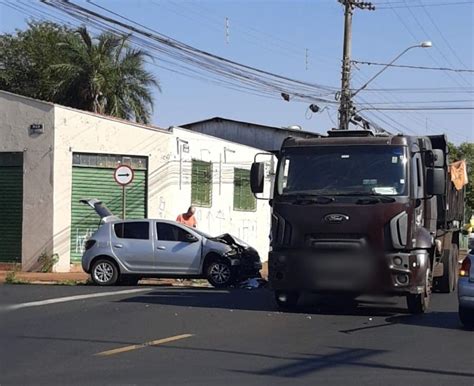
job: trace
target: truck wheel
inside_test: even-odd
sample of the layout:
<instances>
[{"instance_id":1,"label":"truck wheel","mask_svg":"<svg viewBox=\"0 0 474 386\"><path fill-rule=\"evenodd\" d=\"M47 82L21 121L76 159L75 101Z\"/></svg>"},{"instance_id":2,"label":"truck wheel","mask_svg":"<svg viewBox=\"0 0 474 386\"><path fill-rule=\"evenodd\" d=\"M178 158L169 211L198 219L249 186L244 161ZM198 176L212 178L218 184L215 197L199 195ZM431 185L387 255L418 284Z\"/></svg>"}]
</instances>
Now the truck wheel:
<instances>
[{"instance_id":1,"label":"truck wheel","mask_svg":"<svg viewBox=\"0 0 474 386\"><path fill-rule=\"evenodd\" d=\"M431 298L432 288L432 276L431 269L429 263L426 272L425 284L423 293L419 294L411 294L407 295L407 303L408 311L412 314L420 314L424 313L428 310Z\"/></svg>"},{"instance_id":2,"label":"truck wheel","mask_svg":"<svg viewBox=\"0 0 474 386\"><path fill-rule=\"evenodd\" d=\"M445 250L442 257L441 262L443 265L443 275L437 279L436 288L439 292L444 293L449 293L453 291L455 286L454 256L454 250L453 252L454 243L449 250Z\"/></svg>"},{"instance_id":3,"label":"truck wheel","mask_svg":"<svg viewBox=\"0 0 474 386\"><path fill-rule=\"evenodd\" d=\"M453 244L452 246L453 256L453 274L454 278L453 283L452 292L456 291L458 282L458 278L459 264L458 260L459 258L459 248L457 244Z\"/></svg>"},{"instance_id":4,"label":"truck wheel","mask_svg":"<svg viewBox=\"0 0 474 386\"><path fill-rule=\"evenodd\" d=\"M280 291L275 291L275 300L278 307L279 308L283 310L287 310L287 311L295 309L297 305L300 295L298 292L290 291L292 292Z\"/></svg>"}]
</instances>

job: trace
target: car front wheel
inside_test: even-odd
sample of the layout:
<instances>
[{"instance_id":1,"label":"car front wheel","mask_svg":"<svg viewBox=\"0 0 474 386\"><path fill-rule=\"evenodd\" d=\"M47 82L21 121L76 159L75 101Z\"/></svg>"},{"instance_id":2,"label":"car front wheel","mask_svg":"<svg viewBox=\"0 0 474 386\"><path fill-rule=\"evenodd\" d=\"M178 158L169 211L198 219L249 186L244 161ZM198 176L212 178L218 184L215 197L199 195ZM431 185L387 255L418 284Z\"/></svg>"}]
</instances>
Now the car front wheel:
<instances>
[{"instance_id":1,"label":"car front wheel","mask_svg":"<svg viewBox=\"0 0 474 386\"><path fill-rule=\"evenodd\" d=\"M227 261L221 260L213 260L207 267L206 271L206 275L207 279L211 285L217 288L221 288L229 286L233 281L234 276L230 265Z\"/></svg>"},{"instance_id":2,"label":"car front wheel","mask_svg":"<svg viewBox=\"0 0 474 386\"><path fill-rule=\"evenodd\" d=\"M93 265L91 272L91 277L94 283L101 286L110 286L116 284L118 280L119 276L119 272L117 267L112 261L105 259L98 259Z\"/></svg>"}]
</instances>

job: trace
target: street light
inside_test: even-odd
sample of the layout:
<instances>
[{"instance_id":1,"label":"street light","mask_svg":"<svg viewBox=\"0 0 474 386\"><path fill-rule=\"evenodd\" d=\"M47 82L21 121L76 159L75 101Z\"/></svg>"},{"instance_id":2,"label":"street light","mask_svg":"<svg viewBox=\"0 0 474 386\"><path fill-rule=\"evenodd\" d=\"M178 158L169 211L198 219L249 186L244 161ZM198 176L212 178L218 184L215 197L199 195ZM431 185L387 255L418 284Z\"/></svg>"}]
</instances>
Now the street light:
<instances>
[{"instance_id":1,"label":"street light","mask_svg":"<svg viewBox=\"0 0 474 386\"><path fill-rule=\"evenodd\" d=\"M366 88L369 83L370 83L384 71L408 51L414 48L431 48L432 46L432 42L430 41L424 41L419 44L411 46L407 48L403 51L390 62L387 64L378 72L372 77L360 88L355 92L351 94L351 98L352 97L356 96L359 92Z\"/></svg>"}]
</instances>

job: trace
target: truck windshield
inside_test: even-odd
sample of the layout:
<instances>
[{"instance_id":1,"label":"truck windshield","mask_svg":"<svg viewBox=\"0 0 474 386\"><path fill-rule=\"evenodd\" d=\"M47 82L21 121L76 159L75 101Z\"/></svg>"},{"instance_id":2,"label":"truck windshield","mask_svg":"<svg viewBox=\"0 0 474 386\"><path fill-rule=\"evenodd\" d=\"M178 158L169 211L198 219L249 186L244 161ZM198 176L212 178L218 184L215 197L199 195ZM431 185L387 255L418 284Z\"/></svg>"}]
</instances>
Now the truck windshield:
<instances>
[{"instance_id":1,"label":"truck windshield","mask_svg":"<svg viewBox=\"0 0 474 386\"><path fill-rule=\"evenodd\" d=\"M406 150L401 146L379 145L368 146L358 145L350 146L323 146L303 148L289 148L283 150L279 168L277 189L280 195L294 195L299 194L322 195L405 195L407 188L406 172L407 166Z\"/></svg>"}]
</instances>

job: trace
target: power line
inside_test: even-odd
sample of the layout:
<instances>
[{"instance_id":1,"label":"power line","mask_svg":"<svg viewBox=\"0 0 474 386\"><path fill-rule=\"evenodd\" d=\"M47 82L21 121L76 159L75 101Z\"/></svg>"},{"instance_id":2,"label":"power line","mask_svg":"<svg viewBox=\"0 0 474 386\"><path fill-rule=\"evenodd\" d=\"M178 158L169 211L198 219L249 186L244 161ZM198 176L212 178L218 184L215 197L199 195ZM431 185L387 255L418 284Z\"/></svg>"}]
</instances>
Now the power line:
<instances>
[{"instance_id":1,"label":"power line","mask_svg":"<svg viewBox=\"0 0 474 386\"><path fill-rule=\"evenodd\" d=\"M429 36L429 35L423 24L418 18L415 13L411 8L408 8L408 11L412 16L415 21L419 27L423 32L425 36ZM442 56L445 61L449 66L454 67L451 61L441 49L436 45L434 45L435 50ZM471 84L470 83L466 78L464 78L463 74L460 73L458 74L461 80L467 84ZM436 60L434 56L432 56L430 52L428 52L429 56L433 59L438 66L442 67L442 65ZM451 74L447 73L450 77L451 77ZM406 4L406 0L404 0L405 2Z\"/></svg>"},{"instance_id":2,"label":"power line","mask_svg":"<svg viewBox=\"0 0 474 386\"><path fill-rule=\"evenodd\" d=\"M374 3L377 7L378 10L390 9L403 8L419 8L424 6L419 4L414 4L410 5L406 4L401 6L402 1L392 2L376 2ZM450 1L452 2L433 3L424 5L426 7L436 7L444 6L467 5L474 5L474 2L470 1Z\"/></svg>"},{"instance_id":3,"label":"power line","mask_svg":"<svg viewBox=\"0 0 474 386\"><path fill-rule=\"evenodd\" d=\"M126 23L82 7L70 2L47 0L41 0L47 5L64 12L72 17L88 24L92 24L97 28L112 31L118 34L130 34L130 41L144 45L149 49L164 55L170 59L170 63L176 63L187 68L196 68L218 79L224 79L233 83L235 87L239 87L243 83L257 91L263 91L277 95L283 92L290 94L293 99L317 101L324 103L338 103L333 100L324 98L335 94L336 88L313 83L305 82L276 74L226 59L183 43L99 5L91 1L89 3L128 22Z\"/></svg>"},{"instance_id":4,"label":"power line","mask_svg":"<svg viewBox=\"0 0 474 386\"><path fill-rule=\"evenodd\" d=\"M407 31L412 37L415 41L419 40L407 23L401 16L399 12L395 9L392 8L392 11L396 16L402 24ZM444 74L457 84L462 87L463 85L457 80L459 79L454 78L450 72L444 72ZM414 16L413 12L411 9L407 9L411 12L412 16L421 28L423 30L425 29L424 28ZM439 63L430 52L427 52L427 53L435 63L442 67ZM402 1L406 4L405 0ZM391 2L390 0L388 1Z\"/></svg>"},{"instance_id":5,"label":"power line","mask_svg":"<svg viewBox=\"0 0 474 386\"><path fill-rule=\"evenodd\" d=\"M458 107L373 107L363 108L359 110L362 111L367 110L386 111L426 111L449 110L474 110L474 106L460 106Z\"/></svg>"},{"instance_id":6,"label":"power line","mask_svg":"<svg viewBox=\"0 0 474 386\"><path fill-rule=\"evenodd\" d=\"M364 61L360 61L352 60L351 62L355 64L382 66L401 68L415 69L426 70L433 70L444 71L461 72L474 73L474 69L458 69L446 67L433 67L421 66L409 65L391 64L374 62Z\"/></svg>"},{"instance_id":7,"label":"power line","mask_svg":"<svg viewBox=\"0 0 474 386\"><path fill-rule=\"evenodd\" d=\"M431 23L435 28L441 37L444 42L451 52L453 54L464 69L467 69L467 67L458 55L448 40L445 36L445 35L433 18L430 13L426 8L426 4L421 0L419 0L419 4L423 5L423 10L429 19Z\"/></svg>"}]
</instances>

